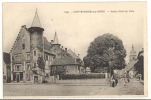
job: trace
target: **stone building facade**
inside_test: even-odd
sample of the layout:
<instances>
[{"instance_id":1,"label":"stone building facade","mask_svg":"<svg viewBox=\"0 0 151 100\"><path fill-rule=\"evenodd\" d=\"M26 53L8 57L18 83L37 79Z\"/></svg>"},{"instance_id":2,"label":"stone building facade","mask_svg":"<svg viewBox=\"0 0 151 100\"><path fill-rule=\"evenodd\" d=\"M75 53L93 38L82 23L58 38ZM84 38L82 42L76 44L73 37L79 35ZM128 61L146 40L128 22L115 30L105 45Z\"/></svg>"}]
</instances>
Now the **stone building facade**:
<instances>
[{"instance_id":1,"label":"stone building facade","mask_svg":"<svg viewBox=\"0 0 151 100\"><path fill-rule=\"evenodd\" d=\"M30 28L27 28L26 25L21 26L20 32L19 33L10 52L11 58L11 82L29 82L33 83L36 82L41 83L46 76L49 77L51 73L51 66L53 62L60 58L64 55L68 55L67 51L66 53L65 51L61 45L58 40L57 34L55 31L55 34L54 39L49 42L46 37L43 36L44 29L41 25L38 15L37 11L36 11L32 24ZM44 66L42 66L38 65L38 59L40 58L43 60L44 64ZM58 63L57 61L56 63Z\"/></svg>"}]
</instances>

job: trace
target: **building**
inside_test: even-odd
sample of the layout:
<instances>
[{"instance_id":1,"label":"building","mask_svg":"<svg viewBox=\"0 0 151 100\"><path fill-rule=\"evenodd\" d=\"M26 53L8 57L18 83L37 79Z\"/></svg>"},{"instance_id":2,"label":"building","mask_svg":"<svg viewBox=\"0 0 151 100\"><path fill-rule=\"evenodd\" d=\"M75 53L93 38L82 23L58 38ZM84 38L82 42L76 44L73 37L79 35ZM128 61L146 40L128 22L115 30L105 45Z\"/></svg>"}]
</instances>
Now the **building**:
<instances>
[{"instance_id":1,"label":"building","mask_svg":"<svg viewBox=\"0 0 151 100\"><path fill-rule=\"evenodd\" d=\"M60 69L58 68L64 68L65 69L65 73L63 74L80 74L80 69L82 66L82 62L80 58L76 55L75 56L75 52L74 54L73 51L69 49L67 52L67 48L64 49L66 50L62 53L61 57L54 59L54 60L51 66L53 70L58 69L56 68Z\"/></svg>"},{"instance_id":2,"label":"building","mask_svg":"<svg viewBox=\"0 0 151 100\"><path fill-rule=\"evenodd\" d=\"M11 82L11 78L10 69L11 71L10 66L10 54L8 53L3 52L3 80L4 84L6 82L10 83L8 82Z\"/></svg>"},{"instance_id":3,"label":"building","mask_svg":"<svg viewBox=\"0 0 151 100\"><path fill-rule=\"evenodd\" d=\"M137 59L137 54L135 50L133 45L132 44L132 48L130 52L129 61L130 62L136 59Z\"/></svg>"},{"instance_id":4,"label":"building","mask_svg":"<svg viewBox=\"0 0 151 100\"><path fill-rule=\"evenodd\" d=\"M36 10L34 17L31 27L27 28L26 25L21 26L20 32L19 33L10 52L11 56L11 81L14 82L25 82L34 83L36 82L41 83L44 79L45 77L49 77L51 73L51 69L50 65L55 64L59 64L60 62L61 61L57 59L61 59L68 59L68 57L66 58L63 57L65 56L63 55L68 54L63 48L59 42L57 34L57 32L55 32L54 39L49 42L46 37L43 36L44 29L41 25L38 15L37 11Z\"/></svg>"},{"instance_id":5,"label":"building","mask_svg":"<svg viewBox=\"0 0 151 100\"><path fill-rule=\"evenodd\" d=\"M128 75L130 78L134 78L136 73L135 69L134 68L134 64L138 61L137 58L137 54L135 50L133 44L132 46L132 50L130 51L129 62L126 67L125 69L128 74Z\"/></svg>"}]
</instances>

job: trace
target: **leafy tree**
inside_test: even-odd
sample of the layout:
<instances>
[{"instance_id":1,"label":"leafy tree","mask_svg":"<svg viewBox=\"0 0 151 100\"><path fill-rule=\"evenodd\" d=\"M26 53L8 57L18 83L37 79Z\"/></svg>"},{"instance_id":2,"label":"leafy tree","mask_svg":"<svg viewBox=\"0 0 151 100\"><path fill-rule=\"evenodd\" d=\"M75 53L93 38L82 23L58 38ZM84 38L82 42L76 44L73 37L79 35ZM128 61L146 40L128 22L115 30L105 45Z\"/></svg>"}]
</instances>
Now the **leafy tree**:
<instances>
[{"instance_id":1,"label":"leafy tree","mask_svg":"<svg viewBox=\"0 0 151 100\"><path fill-rule=\"evenodd\" d=\"M52 82L56 83L57 74L58 76L59 74L59 79L62 79L62 74L63 76L66 72L66 69L62 66L57 66L59 67L54 66L53 68L52 66L52 70L51 74L54 75L54 81Z\"/></svg>"},{"instance_id":2,"label":"leafy tree","mask_svg":"<svg viewBox=\"0 0 151 100\"><path fill-rule=\"evenodd\" d=\"M39 57L37 61L38 67L43 71L42 75L42 79L43 81L41 82L45 82L45 63L43 57Z\"/></svg>"},{"instance_id":3,"label":"leafy tree","mask_svg":"<svg viewBox=\"0 0 151 100\"><path fill-rule=\"evenodd\" d=\"M125 62L124 58L126 57L126 50L124 48L122 40L118 38L118 37L108 33L104 34L101 36L97 36L99 37L95 38L93 42L91 42L87 52L87 54L83 59L85 67L90 66L91 70L91 72L93 72L99 67L103 68L107 67L109 69L110 66L113 69L121 69L125 67Z\"/></svg>"},{"instance_id":4,"label":"leafy tree","mask_svg":"<svg viewBox=\"0 0 151 100\"><path fill-rule=\"evenodd\" d=\"M61 75L65 74L66 70L65 68L60 66L60 67L55 68L54 73L57 75Z\"/></svg>"},{"instance_id":5,"label":"leafy tree","mask_svg":"<svg viewBox=\"0 0 151 100\"><path fill-rule=\"evenodd\" d=\"M39 57L37 61L38 67L44 71L45 69L45 63L43 57Z\"/></svg>"}]
</instances>

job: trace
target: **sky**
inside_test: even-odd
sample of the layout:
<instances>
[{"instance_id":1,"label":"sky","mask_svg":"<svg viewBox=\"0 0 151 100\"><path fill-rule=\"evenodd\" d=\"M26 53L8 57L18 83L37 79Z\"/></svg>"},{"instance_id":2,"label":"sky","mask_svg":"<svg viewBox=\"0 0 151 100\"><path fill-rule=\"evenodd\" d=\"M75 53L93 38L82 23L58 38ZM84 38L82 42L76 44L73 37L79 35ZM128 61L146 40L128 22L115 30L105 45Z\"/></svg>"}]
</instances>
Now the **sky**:
<instances>
[{"instance_id":1,"label":"sky","mask_svg":"<svg viewBox=\"0 0 151 100\"><path fill-rule=\"evenodd\" d=\"M42 26L45 30L43 35L50 41L54 38L55 30L56 30L60 44L65 48L72 49L70 50L75 51L76 54L80 54L81 60L87 54L87 50L90 44L95 38L104 34L105 33L110 33L114 35L119 37L123 42L123 44L126 50L127 55L125 59L128 64L129 58L129 54L133 43L135 49L137 53L143 48L144 44L144 34L146 34L146 14L145 3L137 3L133 2L129 3L128 2L122 3L115 3L3 3L3 52L9 52L13 45L20 30L22 25L26 25L28 29L31 25L37 8L38 15ZM89 13L88 11L99 11L96 13ZM78 11L87 11L86 13L82 13Z\"/></svg>"}]
</instances>

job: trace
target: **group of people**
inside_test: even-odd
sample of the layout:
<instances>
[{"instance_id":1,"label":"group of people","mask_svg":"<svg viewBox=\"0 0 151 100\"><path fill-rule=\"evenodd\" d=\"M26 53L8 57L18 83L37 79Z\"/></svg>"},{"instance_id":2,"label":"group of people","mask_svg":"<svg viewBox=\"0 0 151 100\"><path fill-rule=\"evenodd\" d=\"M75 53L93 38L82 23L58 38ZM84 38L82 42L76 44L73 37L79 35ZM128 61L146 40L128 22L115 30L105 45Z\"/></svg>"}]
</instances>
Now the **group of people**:
<instances>
[{"instance_id":1,"label":"group of people","mask_svg":"<svg viewBox=\"0 0 151 100\"><path fill-rule=\"evenodd\" d=\"M110 84L113 88L114 87L117 85L118 81L118 80L114 75L114 73L111 77Z\"/></svg>"},{"instance_id":2,"label":"group of people","mask_svg":"<svg viewBox=\"0 0 151 100\"><path fill-rule=\"evenodd\" d=\"M110 82L110 86L115 87L117 84L122 82L123 83L124 81L124 86L127 85L125 84L130 82L130 81L129 77L121 78L123 79L118 80L118 78L116 78L114 74L111 76Z\"/></svg>"}]
</instances>

